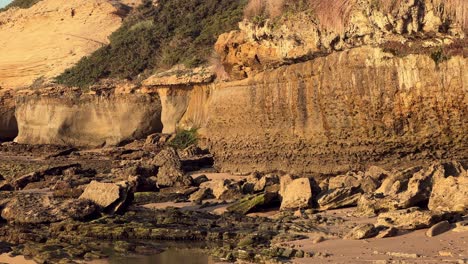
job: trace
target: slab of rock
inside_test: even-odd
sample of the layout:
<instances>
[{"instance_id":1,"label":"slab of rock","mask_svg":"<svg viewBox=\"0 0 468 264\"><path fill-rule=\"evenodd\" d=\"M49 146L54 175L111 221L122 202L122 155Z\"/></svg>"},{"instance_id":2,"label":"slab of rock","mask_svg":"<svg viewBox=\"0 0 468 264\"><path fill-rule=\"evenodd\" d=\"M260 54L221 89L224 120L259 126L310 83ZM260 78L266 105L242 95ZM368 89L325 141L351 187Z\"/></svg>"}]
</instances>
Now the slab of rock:
<instances>
[{"instance_id":1,"label":"slab of rock","mask_svg":"<svg viewBox=\"0 0 468 264\"><path fill-rule=\"evenodd\" d=\"M309 178L300 178L293 181L286 186L285 190L282 195L283 196L281 205L280 210L292 210L308 208L311 206L312 194L312 187Z\"/></svg>"},{"instance_id":2,"label":"slab of rock","mask_svg":"<svg viewBox=\"0 0 468 264\"><path fill-rule=\"evenodd\" d=\"M242 214L246 214L252 212L256 209L263 206L267 206L276 199L277 199L277 194L275 193L269 193L265 192L260 194L248 196L238 201L234 204L228 207L227 210L230 212L234 212Z\"/></svg>"},{"instance_id":3,"label":"slab of rock","mask_svg":"<svg viewBox=\"0 0 468 264\"><path fill-rule=\"evenodd\" d=\"M320 194L317 201L319 205L321 210L326 210L339 208L353 206L357 205L358 200L362 193L356 193L356 188L338 188L330 190Z\"/></svg>"},{"instance_id":4,"label":"slab of rock","mask_svg":"<svg viewBox=\"0 0 468 264\"><path fill-rule=\"evenodd\" d=\"M111 183L104 183L93 181L88 184L83 193L79 198L92 201L103 209L110 213L119 212L122 210L124 205L127 201L129 197L130 186L124 182L119 184Z\"/></svg>"},{"instance_id":5,"label":"slab of rock","mask_svg":"<svg viewBox=\"0 0 468 264\"><path fill-rule=\"evenodd\" d=\"M189 200L193 202L200 202L206 199L214 198L211 189L205 188L200 188L200 189L190 195Z\"/></svg>"},{"instance_id":6,"label":"slab of rock","mask_svg":"<svg viewBox=\"0 0 468 264\"><path fill-rule=\"evenodd\" d=\"M59 222L67 219L84 220L92 217L97 214L98 208L94 203L88 200L76 200L72 199L67 200L59 199L43 193L17 193L5 206L0 216L11 223L24 224L35 224Z\"/></svg>"},{"instance_id":7,"label":"slab of rock","mask_svg":"<svg viewBox=\"0 0 468 264\"><path fill-rule=\"evenodd\" d=\"M281 183L277 175L266 175L262 177L255 183L253 191L256 192L260 192L264 190L265 190L266 187Z\"/></svg>"},{"instance_id":8,"label":"slab of rock","mask_svg":"<svg viewBox=\"0 0 468 264\"><path fill-rule=\"evenodd\" d=\"M189 186L193 183L193 179L182 171L182 164L180 159L175 149L171 148L166 148L156 155L156 156L153 160L153 164L159 167L157 178L157 183L159 187L187 186Z\"/></svg>"},{"instance_id":9,"label":"slab of rock","mask_svg":"<svg viewBox=\"0 0 468 264\"><path fill-rule=\"evenodd\" d=\"M442 164L438 173L434 175L432 191L429 200L428 206L430 210L439 211L468 213L468 173L459 162L455 162Z\"/></svg>"},{"instance_id":10,"label":"slab of rock","mask_svg":"<svg viewBox=\"0 0 468 264\"><path fill-rule=\"evenodd\" d=\"M203 183L200 186L200 188L207 188L212 190L212 192L216 199L223 200L231 200L238 199L242 197L242 193L240 183L232 180L226 179L222 179L224 180L216 180Z\"/></svg>"},{"instance_id":11,"label":"slab of rock","mask_svg":"<svg viewBox=\"0 0 468 264\"><path fill-rule=\"evenodd\" d=\"M421 209L416 207L383 213L378 216L378 225L399 228L397 229L412 230L426 228L431 226L441 220L442 215L434 212L429 211L425 211Z\"/></svg>"},{"instance_id":12,"label":"slab of rock","mask_svg":"<svg viewBox=\"0 0 468 264\"><path fill-rule=\"evenodd\" d=\"M448 231L451 229L451 224L447 221L443 221L434 225L426 231L426 236L430 237L433 237L439 235Z\"/></svg>"},{"instance_id":13,"label":"slab of rock","mask_svg":"<svg viewBox=\"0 0 468 264\"><path fill-rule=\"evenodd\" d=\"M357 240L375 237L379 232L377 228L372 224L361 224L352 229L345 237L346 239L350 239Z\"/></svg>"},{"instance_id":14,"label":"slab of rock","mask_svg":"<svg viewBox=\"0 0 468 264\"><path fill-rule=\"evenodd\" d=\"M392 195L396 194L404 189L406 189L407 184L414 173L418 172L423 168L419 166L415 166L417 167L412 167L404 170L402 171L396 172L389 176L384 179L380 187L374 192L379 193L386 195ZM394 188L397 187L398 185L398 188Z\"/></svg>"}]
</instances>

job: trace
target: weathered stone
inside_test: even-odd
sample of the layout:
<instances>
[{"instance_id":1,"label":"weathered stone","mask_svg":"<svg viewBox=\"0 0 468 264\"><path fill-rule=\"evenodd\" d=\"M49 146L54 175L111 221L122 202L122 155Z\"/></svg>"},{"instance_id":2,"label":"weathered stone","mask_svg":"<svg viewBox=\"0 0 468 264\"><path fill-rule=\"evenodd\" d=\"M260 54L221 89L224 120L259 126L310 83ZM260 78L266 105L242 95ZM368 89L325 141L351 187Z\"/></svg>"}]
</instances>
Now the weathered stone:
<instances>
[{"instance_id":1,"label":"weathered stone","mask_svg":"<svg viewBox=\"0 0 468 264\"><path fill-rule=\"evenodd\" d=\"M290 210L308 208L311 206L312 194L312 187L309 178L300 178L293 181L287 185L285 190L283 194L283 197L280 210Z\"/></svg>"},{"instance_id":2,"label":"weathered stone","mask_svg":"<svg viewBox=\"0 0 468 264\"><path fill-rule=\"evenodd\" d=\"M463 212L468 213L468 172L459 163L453 162L455 163L448 163L444 164L439 168L439 172L435 175L433 180L434 182L429 200L428 206L430 210L452 212Z\"/></svg>"},{"instance_id":3,"label":"weathered stone","mask_svg":"<svg viewBox=\"0 0 468 264\"><path fill-rule=\"evenodd\" d=\"M280 189L279 194L282 198L283 197L286 190L286 188L293 180L294 179L292 175L288 174L287 174L280 177Z\"/></svg>"},{"instance_id":4,"label":"weathered stone","mask_svg":"<svg viewBox=\"0 0 468 264\"><path fill-rule=\"evenodd\" d=\"M377 238L384 238L393 237L397 235L399 230L393 227L385 227L387 228L383 228L376 237Z\"/></svg>"},{"instance_id":5,"label":"weathered stone","mask_svg":"<svg viewBox=\"0 0 468 264\"><path fill-rule=\"evenodd\" d=\"M228 207L227 210L231 212L236 212L242 214L246 214L253 211L258 208L263 206L267 206L273 201L278 198L276 193L262 193L260 194L248 196L240 200L234 204Z\"/></svg>"},{"instance_id":6,"label":"weathered stone","mask_svg":"<svg viewBox=\"0 0 468 264\"><path fill-rule=\"evenodd\" d=\"M88 184L83 193L79 198L93 201L103 209L110 213L119 212L122 210L126 203L129 198L130 186L125 182L120 184L110 183L104 183L93 181Z\"/></svg>"},{"instance_id":7,"label":"weathered stone","mask_svg":"<svg viewBox=\"0 0 468 264\"><path fill-rule=\"evenodd\" d=\"M392 195L396 194L401 191L401 187L395 188L395 183L398 182L398 186L406 186L408 181L413 175L415 173L421 170L423 168L419 167L412 167L402 171L394 173L384 179L381 185L375 192L377 193L381 193L385 195Z\"/></svg>"},{"instance_id":8,"label":"weathered stone","mask_svg":"<svg viewBox=\"0 0 468 264\"><path fill-rule=\"evenodd\" d=\"M277 184L280 182L279 178L275 175L266 175L259 179L254 186L254 192L259 192L265 190L266 187Z\"/></svg>"},{"instance_id":9,"label":"weathered stone","mask_svg":"<svg viewBox=\"0 0 468 264\"><path fill-rule=\"evenodd\" d=\"M364 175L367 177L369 177L379 182L381 182L386 178L390 176L391 174L390 172L380 167L376 166L371 166L365 171Z\"/></svg>"},{"instance_id":10,"label":"weathered stone","mask_svg":"<svg viewBox=\"0 0 468 264\"><path fill-rule=\"evenodd\" d=\"M153 164L159 167L157 178L157 183L159 187L185 186L190 186L194 180L190 176L186 175L182 170L182 165L179 157L176 151L172 148L167 148L158 153L157 155L153 160Z\"/></svg>"},{"instance_id":11,"label":"weathered stone","mask_svg":"<svg viewBox=\"0 0 468 264\"><path fill-rule=\"evenodd\" d=\"M361 184L360 183L358 176L353 173L347 173L349 174L334 177L329 179L328 185L328 189L336 189L346 187L346 188L357 187Z\"/></svg>"},{"instance_id":12,"label":"weathered stone","mask_svg":"<svg viewBox=\"0 0 468 264\"><path fill-rule=\"evenodd\" d=\"M426 231L426 236L431 237L433 237L441 234L448 231L452 228L451 224L447 221L443 221L434 225Z\"/></svg>"},{"instance_id":13,"label":"weathered stone","mask_svg":"<svg viewBox=\"0 0 468 264\"><path fill-rule=\"evenodd\" d=\"M369 238L376 236L378 233L378 231L373 224L361 224L352 229L345 237L347 239L352 239L357 240Z\"/></svg>"},{"instance_id":14,"label":"weathered stone","mask_svg":"<svg viewBox=\"0 0 468 264\"><path fill-rule=\"evenodd\" d=\"M357 205L358 200L361 195L360 193L356 193L356 188L350 187L352 188L345 188L341 187L341 188L332 189L325 192L319 195L317 201L319 205L321 210L326 210L339 208Z\"/></svg>"},{"instance_id":15,"label":"weathered stone","mask_svg":"<svg viewBox=\"0 0 468 264\"><path fill-rule=\"evenodd\" d=\"M17 193L6 205L1 214L2 217L9 222L23 224L31 224L50 223L62 221L68 219L84 220L91 217L97 213L97 208L95 204L89 201L83 200L65 200L55 198L47 194L39 193Z\"/></svg>"},{"instance_id":16,"label":"weathered stone","mask_svg":"<svg viewBox=\"0 0 468 264\"><path fill-rule=\"evenodd\" d=\"M404 209L385 213L381 213L378 217L378 225L398 228L399 229L412 230L430 227L435 223L441 220L442 215L429 211L425 211L421 209L416 207L411 207L413 208Z\"/></svg>"},{"instance_id":17,"label":"weathered stone","mask_svg":"<svg viewBox=\"0 0 468 264\"><path fill-rule=\"evenodd\" d=\"M225 200L231 200L241 198L242 194L241 188L238 182L233 181L231 180L225 179L223 180L217 180L206 182L200 185L200 188L208 188L212 190L212 192L216 199Z\"/></svg>"},{"instance_id":18,"label":"weathered stone","mask_svg":"<svg viewBox=\"0 0 468 264\"><path fill-rule=\"evenodd\" d=\"M190 195L189 200L193 202L200 202L205 199L215 198L214 197L211 190L212 189L204 188L200 188L199 190L195 192Z\"/></svg>"}]
</instances>

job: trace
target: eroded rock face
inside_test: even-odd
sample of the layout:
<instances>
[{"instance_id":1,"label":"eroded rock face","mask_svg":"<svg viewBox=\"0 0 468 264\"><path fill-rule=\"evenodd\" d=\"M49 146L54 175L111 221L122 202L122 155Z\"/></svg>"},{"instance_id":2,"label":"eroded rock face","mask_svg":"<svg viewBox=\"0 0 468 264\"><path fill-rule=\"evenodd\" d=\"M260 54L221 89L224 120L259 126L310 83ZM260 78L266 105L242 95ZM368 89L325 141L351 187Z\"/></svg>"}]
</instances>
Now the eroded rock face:
<instances>
[{"instance_id":1,"label":"eroded rock face","mask_svg":"<svg viewBox=\"0 0 468 264\"><path fill-rule=\"evenodd\" d=\"M376 5L375 1L365 0L361 1L347 1L349 13L333 20L342 26L326 25L326 21L321 21L315 17L314 12L309 13L305 12L283 18L278 21L268 20L264 23L256 23L245 21L241 22L238 30L223 34L219 37L215 47L227 71L233 79L243 79L254 75L264 70L307 60L337 51L368 45L377 45L388 42L404 43L416 35L434 36L434 33L440 33L450 40L452 36L459 37L464 35L462 27L468 28L468 23L463 17L463 12L453 12L449 14L456 17L446 17L441 10L429 0L400 2L394 6L392 11L382 9L382 5ZM438 45L438 41L425 41L425 46ZM461 23L456 23L458 19Z\"/></svg>"},{"instance_id":2,"label":"eroded rock face","mask_svg":"<svg viewBox=\"0 0 468 264\"><path fill-rule=\"evenodd\" d=\"M468 212L468 173L460 163L454 163L456 162L444 164L440 172L434 176L432 191L429 200L429 204L428 206L430 210L452 212Z\"/></svg>"},{"instance_id":3,"label":"eroded rock face","mask_svg":"<svg viewBox=\"0 0 468 264\"><path fill-rule=\"evenodd\" d=\"M138 94L117 94L113 93L107 94L83 94L78 91L70 89L63 91L51 91L43 90L35 94L17 96L16 117L20 132L15 142L27 144L48 144L82 146L92 146L115 145L125 141L137 139L162 130L162 126L160 122L161 108L158 96Z\"/></svg>"},{"instance_id":4,"label":"eroded rock face","mask_svg":"<svg viewBox=\"0 0 468 264\"><path fill-rule=\"evenodd\" d=\"M405 153L423 153L427 150L443 157L456 159L465 154L468 128L466 106L466 85L467 59L460 56L454 57L437 65L431 57L426 55L409 55L405 57L397 57L378 48L363 47L335 53L314 60L267 71L241 81L205 85L177 91L179 95L185 94L189 101L178 124L184 127L199 127L199 133L208 139L206 143L215 157L215 165L223 171L233 171L245 173L280 170L297 174L310 173L337 174L352 170L361 170L363 166L373 165L376 160L396 162Z\"/></svg>"}]
</instances>

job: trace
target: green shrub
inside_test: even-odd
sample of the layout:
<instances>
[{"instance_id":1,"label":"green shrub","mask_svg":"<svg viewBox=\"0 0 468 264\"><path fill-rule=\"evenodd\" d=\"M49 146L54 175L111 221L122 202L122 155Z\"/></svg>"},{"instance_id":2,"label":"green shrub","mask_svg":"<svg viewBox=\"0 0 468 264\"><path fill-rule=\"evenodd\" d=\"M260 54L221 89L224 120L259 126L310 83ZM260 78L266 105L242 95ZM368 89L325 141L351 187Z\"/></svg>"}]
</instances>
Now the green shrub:
<instances>
[{"instance_id":1,"label":"green shrub","mask_svg":"<svg viewBox=\"0 0 468 264\"><path fill-rule=\"evenodd\" d=\"M0 8L0 12L5 11L11 8L16 7L20 8L25 9L32 7L32 6L42 0L15 0L9 4L5 7L1 9Z\"/></svg>"},{"instance_id":2,"label":"green shrub","mask_svg":"<svg viewBox=\"0 0 468 264\"><path fill-rule=\"evenodd\" d=\"M198 136L197 129L193 128L192 129L186 130L178 130L175 136L172 140L170 140L168 144L173 147L177 149L184 149L190 146L195 145L197 144L198 140Z\"/></svg>"},{"instance_id":3,"label":"green shrub","mask_svg":"<svg viewBox=\"0 0 468 264\"><path fill-rule=\"evenodd\" d=\"M150 1L146 1L133 12L130 16L126 18L123 25L110 36L110 44L101 48L89 56L82 59L73 67L56 78L58 82L66 85L84 87L91 85L101 78L116 78L134 80L139 74L156 69L167 69L177 64L184 64L189 67L194 67L206 63L208 58L212 54L213 46L220 34L235 29L238 23L242 19L244 6L248 0L160 0L156 7Z\"/></svg>"}]
</instances>

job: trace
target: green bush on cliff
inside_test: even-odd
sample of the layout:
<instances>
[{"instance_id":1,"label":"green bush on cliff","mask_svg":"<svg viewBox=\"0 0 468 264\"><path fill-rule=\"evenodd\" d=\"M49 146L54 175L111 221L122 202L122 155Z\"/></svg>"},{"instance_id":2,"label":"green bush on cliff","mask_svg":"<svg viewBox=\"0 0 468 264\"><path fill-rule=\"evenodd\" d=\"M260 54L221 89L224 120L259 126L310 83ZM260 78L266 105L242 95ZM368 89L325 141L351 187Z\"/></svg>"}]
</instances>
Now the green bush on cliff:
<instances>
[{"instance_id":1,"label":"green bush on cliff","mask_svg":"<svg viewBox=\"0 0 468 264\"><path fill-rule=\"evenodd\" d=\"M126 18L122 26L110 36L110 44L101 48L89 56L81 59L78 64L57 77L58 82L66 85L83 87L88 86L103 78L136 79L140 74L150 72L155 69L166 69L178 64L184 64L190 68L205 63L212 52L214 44L219 34L236 28L243 15L243 9L247 0L160 0L156 7L150 1L146 1L133 12L130 16Z\"/></svg>"},{"instance_id":2,"label":"green bush on cliff","mask_svg":"<svg viewBox=\"0 0 468 264\"><path fill-rule=\"evenodd\" d=\"M198 135L196 127L191 129L187 130L178 130L175 136L170 140L168 144L173 147L177 149L184 149L190 146L195 145L198 143Z\"/></svg>"},{"instance_id":3,"label":"green bush on cliff","mask_svg":"<svg viewBox=\"0 0 468 264\"><path fill-rule=\"evenodd\" d=\"M0 12L5 11L11 8L16 7L20 8L25 9L32 7L32 6L42 0L15 0L9 4L5 7L0 9Z\"/></svg>"}]
</instances>

